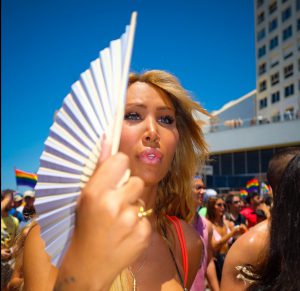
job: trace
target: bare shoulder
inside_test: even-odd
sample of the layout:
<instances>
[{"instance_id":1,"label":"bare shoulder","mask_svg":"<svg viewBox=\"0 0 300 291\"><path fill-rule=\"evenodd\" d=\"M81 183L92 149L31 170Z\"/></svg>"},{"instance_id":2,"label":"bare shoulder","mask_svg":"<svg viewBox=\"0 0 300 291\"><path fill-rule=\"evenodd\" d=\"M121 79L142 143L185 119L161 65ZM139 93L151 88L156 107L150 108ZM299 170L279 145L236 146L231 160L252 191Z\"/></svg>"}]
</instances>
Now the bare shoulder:
<instances>
[{"instance_id":1,"label":"bare shoulder","mask_svg":"<svg viewBox=\"0 0 300 291\"><path fill-rule=\"evenodd\" d=\"M224 265L223 269L221 287L221 291L228 290L234 290L238 287L240 291L246 289L248 285L241 280L237 278L238 272L236 268L238 266L251 265L256 266L260 264L264 257L265 251L268 246L268 222L267 220L252 228L247 232L238 238L236 242L232 246L227 254Z\"/></svg>"}]
</instances>

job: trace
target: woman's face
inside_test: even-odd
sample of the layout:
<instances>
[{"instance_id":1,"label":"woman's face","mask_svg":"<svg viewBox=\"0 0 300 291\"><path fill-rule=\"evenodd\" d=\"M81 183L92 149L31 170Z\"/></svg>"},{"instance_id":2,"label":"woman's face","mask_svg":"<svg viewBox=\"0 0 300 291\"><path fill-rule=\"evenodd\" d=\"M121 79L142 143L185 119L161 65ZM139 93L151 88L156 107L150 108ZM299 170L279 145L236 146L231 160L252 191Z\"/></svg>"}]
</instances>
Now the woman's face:
<instances>
[{"instance_id":1,"label":"woman's face","mask_svg":"<svg viewBox=\"0 0 300 291\"><path fill-rule=\"evenodd\" d=\"M217 199L216 203L215 204L215 211L217 216L223 216L225 212L225 203L223 199Z\"/></svg>"},{"instance_id":2,"label":"woman's face","mask_svg":"<svg viewBox=\"0 0 300 291\"><path fill-rule=\"evenodd\" d=\"M146 185L151 185L156 184L164 178L169 169L175 153L179 137L179 134L176 125L175 110L168 96L162 91L142 82L135 82L128 88L124 119L119 150L129 156L130 162L131 174L139 177L143 179Z\"/></svg>"}]
</instances>

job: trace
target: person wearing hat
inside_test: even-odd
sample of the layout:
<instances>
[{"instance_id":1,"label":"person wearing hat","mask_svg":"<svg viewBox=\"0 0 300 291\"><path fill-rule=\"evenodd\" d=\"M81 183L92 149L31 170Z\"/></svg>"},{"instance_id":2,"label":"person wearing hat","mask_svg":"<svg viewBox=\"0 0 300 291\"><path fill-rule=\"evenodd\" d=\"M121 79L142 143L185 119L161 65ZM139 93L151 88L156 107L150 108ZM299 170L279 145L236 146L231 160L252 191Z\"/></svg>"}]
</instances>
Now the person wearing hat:
<instances>
[{"instance_id":1,"label":"person wearing hat","mask_svg":"<svg viewBox=\"0 0 300 291\"><path fill-rule=\"evenodd\" d=\"M22 205L23 199L22 195L21 194L16 192L13 197L13 207L9 212L9 214L17 218L19 222L23 222L25 221L24 217L22 213L18 208Z\"/></svg>"},{"instance_id":2,"label":"person wearing hat","mask_svg":"<svg viewBox=\"0 0 300 291\"><path fill-rule=\"evenodd\" d=\"M35 198L35 192L31 190L28 190L24 192L24 199L25 203L23 211L23 214L25 221L29 221L31 219L36 215L36 211L34 206Z\"/></svg>"}]
</instances>

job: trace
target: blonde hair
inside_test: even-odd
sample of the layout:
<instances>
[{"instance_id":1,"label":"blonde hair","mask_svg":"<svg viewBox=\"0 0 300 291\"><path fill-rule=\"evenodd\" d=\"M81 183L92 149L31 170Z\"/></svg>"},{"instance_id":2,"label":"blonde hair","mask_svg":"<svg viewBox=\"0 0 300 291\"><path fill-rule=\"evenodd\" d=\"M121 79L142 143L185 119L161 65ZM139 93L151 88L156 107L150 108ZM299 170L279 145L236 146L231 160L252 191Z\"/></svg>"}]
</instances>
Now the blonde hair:
<instances>
[{"instance_id":1,"label":"blonde hair","mask_svg":"<svg viewBox=\"0 0 300 291\"><path fill-rule=\"evenodd\" d=\"M193 112L197 111L206 115L209 115L203 107L192 99L188 92L183 88L177 78L171 74L167 72L159 70L151 70L141 74L131 73L129 77L128 87L137 82L143 82L166 93L175 108L176 123L179 134L179 140L175 154L169 171L159 184L156 200L155 211L157 218L157 226L159 233L163 234L167 224L166 215L175 216L184 220L190 222L194 215L195 208L193 199L191 194L192 190L192 180L197 167L203 165L208 156L208 150L199 121L194 120ZM130 290L128 278L128 271L125 269L116 279L109 291Z\"/></svg>"}]
</instances>

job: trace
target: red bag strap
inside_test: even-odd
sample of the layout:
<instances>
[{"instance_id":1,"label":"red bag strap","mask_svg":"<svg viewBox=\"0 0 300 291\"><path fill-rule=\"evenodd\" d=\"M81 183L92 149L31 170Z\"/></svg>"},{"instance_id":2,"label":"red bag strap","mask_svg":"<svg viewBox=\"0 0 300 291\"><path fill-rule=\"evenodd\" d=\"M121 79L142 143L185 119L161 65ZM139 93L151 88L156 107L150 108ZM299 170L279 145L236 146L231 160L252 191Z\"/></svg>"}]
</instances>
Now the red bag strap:
<instances>
[{"instance_id":1,"label":"red bag strap","mask_svg":"<svg viewBox=\"0 0 300 291\"><path fill-rule=\"evenodd\" d=\"M188 271L188 255L187 251L186 242L180 219L175 216L168 216L167 214L167 218L172 222L174 226L179 239L182 257L183 264L184 280L184 285L185 287L187 283Z\"/></svg>"}]
</instances>

